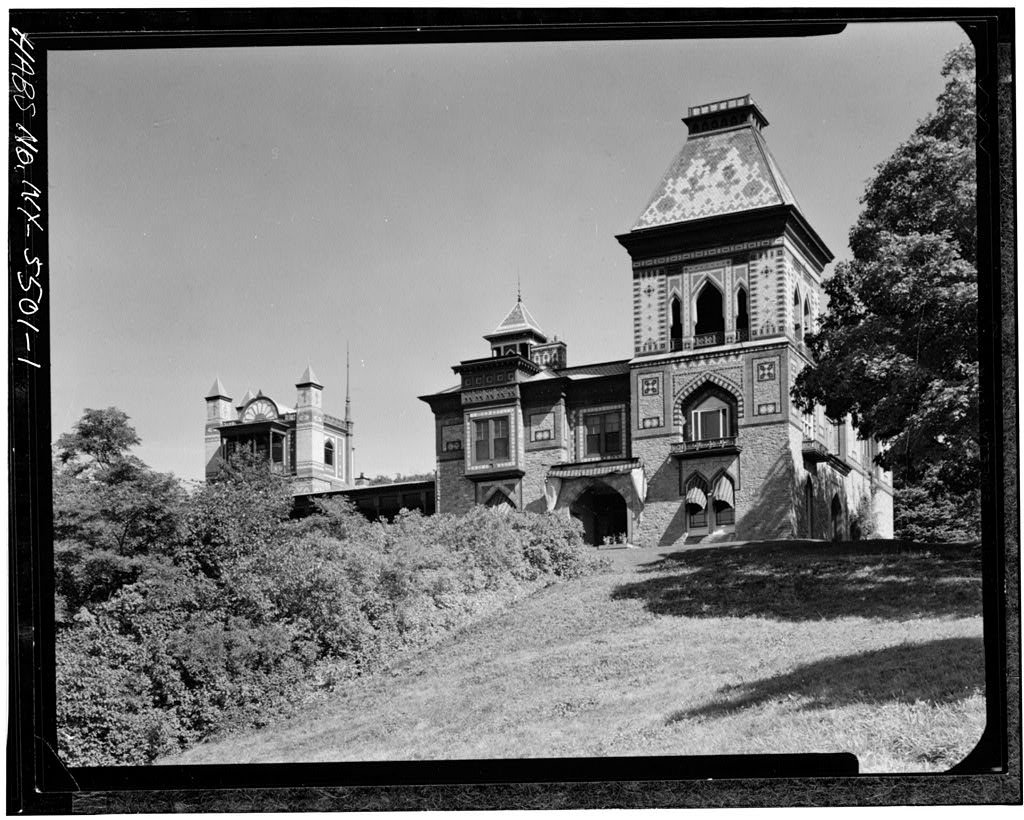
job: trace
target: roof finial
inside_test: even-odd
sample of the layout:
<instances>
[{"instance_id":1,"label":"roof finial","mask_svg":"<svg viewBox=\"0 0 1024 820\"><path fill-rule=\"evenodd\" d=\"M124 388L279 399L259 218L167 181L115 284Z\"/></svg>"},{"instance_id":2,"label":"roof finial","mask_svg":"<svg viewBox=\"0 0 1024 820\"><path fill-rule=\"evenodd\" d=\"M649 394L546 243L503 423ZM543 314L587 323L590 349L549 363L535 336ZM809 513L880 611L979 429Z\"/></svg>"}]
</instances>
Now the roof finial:
<instances>
[{"instance_id":1,"label":"roof finial","mask_svg":"<svg viewBox=\"0 0 1024 820\"><path fill-rule=\"evenodd\" d=\"M519 274L517 274L517 303L521 303L521 282Z\"/></svg>"},{"instance_id":2,"label":"roof finial","mask_svg":"<svg viewBox=\"0 0 1024 820\"><path fill-rule=\"evenodd\" d=\"M350 423L351 419L350 381L349 344L348 339L346 342L346 389L345 412L345 421Z\"/></svg>"}]
</instances>

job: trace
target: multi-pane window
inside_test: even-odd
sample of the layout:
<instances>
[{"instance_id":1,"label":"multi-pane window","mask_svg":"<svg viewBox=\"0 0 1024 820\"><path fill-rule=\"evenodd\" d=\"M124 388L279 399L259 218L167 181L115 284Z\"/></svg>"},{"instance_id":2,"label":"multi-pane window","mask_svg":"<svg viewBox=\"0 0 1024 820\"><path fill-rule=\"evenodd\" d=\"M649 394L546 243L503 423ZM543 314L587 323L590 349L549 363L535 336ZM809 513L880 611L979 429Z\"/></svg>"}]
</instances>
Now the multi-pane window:
<instances>
[{"instance_id":1,"label":"multi-pane window","mask_svg":"<svg viewBox=\"0 0 1024 820\"><path fill-rule=\"evenodd\" d=\"M728 435L728 410L724 408L715 408L704 410L695 410L692 414L692 440L708 440L722 438Z\"/></svg>"},{"instance_id":2,"label":"multi-pane window","mask_svg":"<svg viewBox=\"0 0 1024 820\"><path fill-rule=\"evenodd\" d=\"M814 421L814 415L813 412L807 413L802 416L802 424L803 438L806 440L812 440L815 438Z\"/></svg>"},{"instance_id":3,"label":"multi-pane window","mask_svg":"<svg viewBox=\"0 0 1024 820\"><path fill-rule=\"evenodd\" d=\"M620 455L622 451L621 428L621 419L618 411L607 413L589 414L584 417L584 423L586 430L586 444L585 451L587 456L598 455Z\"/></svg>"},{"instance_id":4,"label":"multi-pane window","mask_svg":"<svg viewBox=\"0 0 1024 820\"><path fill-rule=\"evenodd\" d=\"M475 420L474 460L478 463L509 459L509 420L508 416L504 416L489 419Z\"/></svg>"}]
</instances>

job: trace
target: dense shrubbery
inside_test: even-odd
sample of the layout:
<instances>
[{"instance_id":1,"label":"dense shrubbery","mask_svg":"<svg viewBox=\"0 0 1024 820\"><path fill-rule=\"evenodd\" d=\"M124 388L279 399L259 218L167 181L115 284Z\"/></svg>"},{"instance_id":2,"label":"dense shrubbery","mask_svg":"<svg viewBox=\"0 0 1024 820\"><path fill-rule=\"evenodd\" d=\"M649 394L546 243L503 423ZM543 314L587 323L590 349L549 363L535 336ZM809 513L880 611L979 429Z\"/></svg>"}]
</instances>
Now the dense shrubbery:
<instances>
[{"instance_id":1,"label":"dense shrubbery","mask_svg":"<svg viewBox=\"0 0 1024 820\"><path fill-rule=\"evenodd\" d=\"M285 713L316 687L339 685L351 677L381 668L403 650L428 645L475 616L552 578L578 575L593 567L598 559L583 543L576 523L560 517L476 509L465 516L402 514L392 523L369 523L344 501L328 501L303 520L290 520L291 501L286 482L257 464L236 463L220 478L187 497L174 477L155 474L124 451L138 440L120 413L120 447L104 450L65 435L55 467L58 728L61 757L69 765L145 763L221 732L262 725ZM79 428L119 431L114 409L88 412Z\"/></svg>"}]
</instances>

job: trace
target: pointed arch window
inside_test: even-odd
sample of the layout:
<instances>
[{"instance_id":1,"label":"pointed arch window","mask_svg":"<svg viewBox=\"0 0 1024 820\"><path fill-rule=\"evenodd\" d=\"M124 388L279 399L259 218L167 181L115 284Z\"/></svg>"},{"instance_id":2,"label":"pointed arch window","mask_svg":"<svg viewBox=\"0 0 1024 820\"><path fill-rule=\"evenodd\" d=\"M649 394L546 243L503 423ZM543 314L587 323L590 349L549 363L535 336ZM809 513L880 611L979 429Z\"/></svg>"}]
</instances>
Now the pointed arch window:
<instances>
[{"instance_id":1,"label":"pointed arch window","mask_svg":"<svg viewBox=\"0 0 1024 820\"><path fill-rule=\"evenodd\" d=\"M813 332L814 329L812 319L809 298L805 297L803 305L803 333Z\"/></svg>"},{"instance_id":2,"label":"pointed arch window","mask_svg":"<svg viewBox=\"0 0 1024 820\"><path fill-rule=\"evenodd\" d=\"M737 308L736 319L737 341L743 341L749 339L749 318L746 288L741 286L737 292Z\"/></svg>"},{"instance_id":3,"label":"pointed arch window","mask_svg":"<svg viewBox=\"0 0 1024 820\"><path fill-rule=\"evenodd\" d=\"M324 450L324 464L328 467L333 467L335 460L335 446L333 440L329 439L325 441Z\"/></svg>"},{"instance_id":4,"label":"pointed arch window","mask_svg":"<svg viewBox=\"0 0 1024 820\"><path fill-rule=\"evenodd\" d=\"M715 523L715 527L729 527L735 525L735 511L734 486L731 478L725 473L721 473L713 482L711 497Z\"/></svg>"},{"instance_id":5,"label":"pointed arch window","mask_svg":"<svg viewBox=\"0 0 1024 820\"><path fill-rule=\"evenodd\" d=\"M708 525L708 500L709 488L706 480L699 474L692 474L687 481L684 490L688 527L689 531L706 529Z\"/></svg>"},{"instance_id":6,"label":"pointed arch window","mask_svg":"<svg viewBox=\"0 0 1024 820\"><path fill-rule=\"evenodd\" d=\"M724 341L724 301L722 293L711 281L706 281L701 289L694 303L696 318L694 346L699 347L720 344Z\"/></svg>"},{"instance_id":7,"label":"pointed arch window","mask_svg":"<svg viewBox=\"0 0 1024 820\"><path fill-rule=\"evenodd\" d=\"M799 340L803 340L803 322L802 305L800 296L799 287L795 285L794 290L793 299L794 337Z\"/></svg>"},{"instance_id":8,"label":"pointed arch window","mask_svg":"<svg viewBox=\"0 0 1024 820\"><path fill-rule=\"evenodd\" d=\"M674 295L670 303L670 351L677 351L682 350L682 338L683 334L682 319L682 307L680 298Z\"/></svg>"}]
</instances>

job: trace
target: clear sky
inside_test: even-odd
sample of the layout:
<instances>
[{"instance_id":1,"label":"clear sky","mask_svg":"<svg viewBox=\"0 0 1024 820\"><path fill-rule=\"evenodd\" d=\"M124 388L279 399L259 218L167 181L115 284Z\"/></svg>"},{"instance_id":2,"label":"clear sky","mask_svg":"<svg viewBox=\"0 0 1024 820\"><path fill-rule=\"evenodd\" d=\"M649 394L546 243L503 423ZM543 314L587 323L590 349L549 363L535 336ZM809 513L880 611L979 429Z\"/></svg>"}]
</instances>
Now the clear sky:
<instances>
[{"instance_id":1,"label":"clear sky","mask_svg":"<svg viewBox=\"0 0 1024 820\"><path fill-rule=\"evenodd\" d=\"M452 364L489 353L483 339L515 303L518 276L526 304L546 333L567 340L570 365L631 356L631 272L628 255L613 237L630 229L686 136L685 107L751 92L771 122L764 135L809 220L840 260L848 256L846 236L860 209L858 199L873 170L935 105L943 55L967 38L954 24L859 24L834 37L739 40L141 50L49 53L49 137L53 436L70 429L86 407L118 406L129 414L143 442L137 453L153 467L189 479L202 478L205 394L218 374L236 401L251 388L293 405L296 382L308 361L324 384L325 411L344 414L346 342L351 346L357 473L425 472L434 469L433 416L417 396L455 384Z\"/></svg>"}]
</instances>

